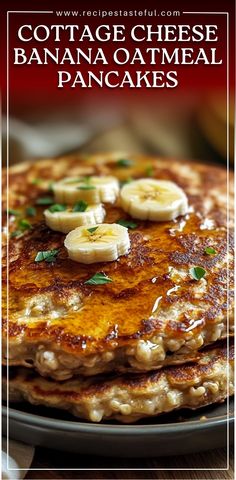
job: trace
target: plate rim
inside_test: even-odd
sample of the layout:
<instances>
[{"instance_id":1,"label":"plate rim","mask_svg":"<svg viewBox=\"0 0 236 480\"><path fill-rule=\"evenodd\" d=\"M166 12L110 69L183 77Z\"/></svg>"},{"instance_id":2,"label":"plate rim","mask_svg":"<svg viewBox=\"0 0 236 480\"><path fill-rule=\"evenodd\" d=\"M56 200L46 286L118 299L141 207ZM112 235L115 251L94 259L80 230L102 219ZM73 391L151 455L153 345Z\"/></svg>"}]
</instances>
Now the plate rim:
<instances>
[{"instance_id":1,"label":"plate rim","mask_svg":"<svg viewBox=\"0 0 236 480\"><path fill-rule=\"evenodd\" d=\"M120 435L128 432L143 435L149 434L153 432L158 433L170 433L177 430L189 432L193 429L208 429L216 427L220 427L228 423L229 425L234 422L234 413L221 415L203 421L199 420L194 420L186 421L182 423L176 422L168 424L145 425L125 424L118 425L93 423L86 423L79 421L71 421L45 417L40 415L25 412L9 407L9 420L24 421L24 424L29 424L35 427L46 428L51 430L76 432L80 431L82 433L106 433ZM2 408L2 415L7 418L7 407L3 405Z\"/></svg>"}]
</instances>

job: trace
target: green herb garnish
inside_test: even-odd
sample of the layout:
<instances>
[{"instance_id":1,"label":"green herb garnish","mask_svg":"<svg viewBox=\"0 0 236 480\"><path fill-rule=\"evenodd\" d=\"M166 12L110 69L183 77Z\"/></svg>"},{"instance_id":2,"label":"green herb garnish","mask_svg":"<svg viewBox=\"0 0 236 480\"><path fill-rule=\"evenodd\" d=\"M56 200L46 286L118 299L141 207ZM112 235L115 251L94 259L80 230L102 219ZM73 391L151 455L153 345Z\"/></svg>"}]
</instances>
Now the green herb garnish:
<instances>
[{"instance_id":1,"label":"green herb garnish","mask_svg":"<svg viewBox=\"0 0 236 480\"><path fill-rule=\"evenodd\" d=\"M50 206L48 210L52 213L64 211L67 209L66 205L60 204L52 204L54 205Z\"/></svg>"},{"instance_id":2,"label":"green herb garnish","mask_svg":"<svg viewBox=\"0 0 236 480\"><path fill-rule=\"evenodd\" d=\"M31 183L37 185L43 182L43 179L39 178L36 178L32 180Z\"/></svg>"},{"instance_id":3,"label":"green herb garnish","mask_svg":"<svg viewBox=\"0 0 236 480\"><path fill-rule=\"evenodd\" d=\"M93 233L97 230L98 227L93 227L86 230L88 231L88 232L92 234Z\"/></svg>"},{"instance_id":4,"label":"green herb garnish","mask_svg":"<svg viewBox=\"0 0 236 480\"><path fill-rule=\"evenodd\" d=\"M147 176L150 177L152 177L154 173L154 169L153 166L149 165L148 167L147 165L146 172L145 170Z\"/></svg>"},{"instance_id":5,"label":"green herb garnish","mask_svg":"<svg viewBox=\"0 0 236 480\"><path fill-rule=\"evenodd\" d=\"M37 212L36 211L35 207L27 207L25 212L27 216L28 216L32 217L36 215Z\"/></svg>"},{"instance_id":6,"label":"green herb garnish","mask_svg":"<svg viewBox=\"0 0 236 480\"><path fill-rule=\"evenodd\" d=\"M82 182L89 183L91 180L91 176L89 175L85 176L84 175L81 179Z\"/></svg>"},{"instance_id":7,"label":"green herb garnish","mask_svg":"<svg viewBox=\"0 0 236 480\"><path fill-rule=\"evenodd\" d=\"M23 231L22 233L22 230L16 230L12 232L11 231L10 237L12 238L17 237L21 235L22 235Z\"/></svg>"},{"instance_id":8,"label":"green herb garnish","mask_svg":"<svg viewBox=\"0 0 236 480\"><path fill-rule=\"evenodd\" d=\"M76 189L81 190L94 190L96 187L95 186L86 184L87 185L82 185L78 187L76 187Z\"/></svg>"},{"instance_id":9,"label":"green herb garnish","mask_svg":"<svg viewBox=\"0 0 236 480\"><path fill-rule=\"evenodd\" d=\"M53 181L49 182L48 187L49 192L53 192L53 186L55 182L51 182Z\"/></svg>"},{"instance_id":10,"label":"green herb garnish","mask_svg":"<svg viewBox=\"0 0 236 480\"><path fill-rule=\"evenodd\" d=\"M16 216L20 215L20 212L18 210L10 209L6 212L10 215L12 215Z\"/></svg>"},{"instance_id":11,"label":"green herb garnish","mask_svg":"<svg viewBox=\"0 0 236 480\"><path fill-rule=\"evenodd\" d=\"M137 227L139 225L131 220L119 219L119 220L115 222L118 224L124 226L124 227L133 229Z\"/></svg>"},{"instance_id":12,"label":"green herb garnish","mask_svg":"<svg viewBox=\"0 0 236 480\"><path fill-rule=\"evenodd\" d=\"M209 255L213 255L217 253L215 249L211 247L206 247L205 249L205 253Z\"/></svg>"},{"instance_id":13,"label":"green herb garnish","mask_svg":"<svg viewBox=\"0 0 236 480\"><path fill-rule=\"evenodd\" d=\"M19 226L21 231L24 231L28 229L32 228L31 224L28 220L24 219L20 219L22 220L19 220L18 225Z\"/></svg>"},{"instance_id":14,"label":"green herb garnish","mask_svg":"<svg viewBox=\"0 0 236 480\"><path fill-rule=\"evenodd\" d=\"M206 272L207 271L203 268L199 266L194 267L190 268L189 272L193 279L198 280L199 280L205 276Z\"/></svg>"},{"instance_id":15,"label":"green herb garnish","mask_svg":"<svg viewBox=\"0 0 236 480\"><path fill-rule=\"evenodd\" d=\"M72 210L74 212L83 212L87 209L88 205L88 203L82 200L81 200L75 204Z\"/></svg>"},{"instance_id":16,"label":"green herb garnish","mask_svg":"<svg viewBox=\"0 0 236 480\"><path fill-rule=\"evenodd\" d=\"M91 285L100 285L113 282L111 281L113 280L106 276L106 274L99 272L94 275L88 280L84 282L84 284Z\"/></svg>"},{"instance_id":17,"label":"green herb garnish","mask_svg":"<svg viewBox=\"0 0 236 480\"><path fill-rule=\"evenodd\" d=\"M129 167L133 165L133 161L128 159L119 159L117 162L117 166L120 167L125 167L125 168Z\"/></svg>"},{"instance_id":18,"label":"green herb garnish","mask_svg":"<svg viewBox=\"0 0 236 480\"><path fill-rule=\"evenodd\" d=\"M56 259L56 257L59 252L59 250L55 249L51 250L45 251L39 251L36 256L34 260L37 262L45 261L49 263L54 262Z\"/></svg>"},{"instance_id":19,"label":"green herb garnish","mask_svg":"<svg viewBox=\"0 0 236 480\"><path fill-rule=\"evenodd\" d=\"M19 228L11 233L10 236L12 238L17 237L23 234L24 232L25 231L32 228L31 224L28 220L24 219L20 219L22 220L19 220L18 225Z\"/></svg>"},{"instance_id":20,"label":"green herb garnish","mask_svg":"<svg viewBox=\"0 0 236 480\"><path fill-rule=\"evenodd\" d=\"M133 178L132 177L128 177L127 179L120 181L120 187L122 187L127 184L133 181Z\"/></svg>"},{"instance_id":21,"label":"green herb garnish","mask_svg":"<svg viewBox=\"0 0 236 480\"><path fill-rule=\"evenodd\" d=\"M52 197L42 197L38 199L37 199L35 203L38 205L50 205L54 203L54 201Z\"/></svg>"}]
</instances>

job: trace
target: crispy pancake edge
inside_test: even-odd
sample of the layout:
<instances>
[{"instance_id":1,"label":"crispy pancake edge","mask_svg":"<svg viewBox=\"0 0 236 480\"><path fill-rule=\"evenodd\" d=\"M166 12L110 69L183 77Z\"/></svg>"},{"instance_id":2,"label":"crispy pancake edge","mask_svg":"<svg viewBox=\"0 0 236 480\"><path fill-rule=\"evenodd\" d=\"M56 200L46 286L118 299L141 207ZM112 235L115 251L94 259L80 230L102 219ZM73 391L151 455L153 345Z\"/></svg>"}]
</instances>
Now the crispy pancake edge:
<instances>
[{"instance_id":1,"label":"crispy pancake edge","mask_svg":"<svg viewBox=\"0 0 236 480\"><path fill-rule=\"evenodd\" d=\"M165 329L165 334L171 338L183 338L191 326L192 319L183 315L182 320L176 321L169 320L167 324L157 318L151 320L146 318L130 333L119 333L115 324L111 325L106 333L100 337L91 338L91 335L77 334L59 325L49 326L43 321L35 321L34 328L18 321L9 321L9 338L14 350L21 340L23 344L28 344L32 350L36 344L45 342L46 348L65 351L73 355L86 356L90 354L98 354L125 346L132 346L143 340L152 339L153 335L157 335ZM144 161L151 163L163 175L176 180L177 168L182 171L181 167L188 171L187 176L182 175L182 185L189 186L189 168L193 170L193 189L194 187L194 172L199 172L206 178L203 191L209 190L209 186L213 184L215 189L222 190L225 182L225 173L223 169L199 164L191 165L187 162L169 161L168 166L163 164L163 160L141 157L141 166ZM220 322L224 322L226 317L226 306L221 307L213 300L222 297L226 280L226 272L224 268L218 272L217 281L212 283L211 291L206 294L211 307L205 313L205 320L194 328L194 336L198 336L206 322L214 328L215 319L219 316ZM184 240L178 237L180 252L171 252L171 260L179 269L195 259L201 261L203 265L209 268L214 267L215 258L200 257L196 255L195 239L190 232ZM79 288L83 295L91 295L91 289L87 290L81 281L72 281L64 285L60 282L44 287L45 292L60 300L62 305L66 303L69 295ZM41 163L21 165L12 168L13 186L28 174L35 175L35 169L39 168L42 176L42 171L46 180L50 174L53 160L46 160ZM146 262L150 262L150 253L147 248L143 246L143 239L139 232L130 232L135 251L136 258L132 259L136 268L142 268L142 261L145 269ZM128 306L132 304L132 298L136 293L134 288L126 288L118 292L113 291L108 303L123 301ZM96 164L97 173L108 173L106 163L112 163L111 156L97 156L86 159L86 166ZM37 297L37 289L31 284L27 283L24 288L20 286L19 295L23 293L30 298ZM79 157L69 157L58 160L56 168L63 164L62 170L71 165L76 165ZM42 196L44 191L41 185L34 185L30 192L30 200ZM220 229L223 222L223 209L218 212L214 212L215 219ZM35 233L36 237L44 237L46 228L42 225L38 225ZM225 247L224 233L222 230L222 246L219 242L219 257L222 257ZM37 275L45 275L44 265L33 266ZM26 234L23 240L28 251L30 237ZM21 263L13 262L12 270L21 268ZM183 303L188 301L189 296L187 290L182 297ZM102 157L104 162L99 166L95 163ZM59 259L59 269L65 260L62 254L62 260ZM58 234L54 234L53 238L57 241ZM51 236L51 232L47 230L46 235ZM13 248L12 256L17 255ZM63 174L59 170L59 177ZM35 235L31 231L28 235ZM135 364L131 366L135 371ZM195 198L192 194L196 202L200 201ZM185 250L184 256L181 250ZM171 286L171 280L167 279ZM72 312L70 318L74 317ZM166 279L162 278L165 284Z\"/></svg>"}]
</instances>

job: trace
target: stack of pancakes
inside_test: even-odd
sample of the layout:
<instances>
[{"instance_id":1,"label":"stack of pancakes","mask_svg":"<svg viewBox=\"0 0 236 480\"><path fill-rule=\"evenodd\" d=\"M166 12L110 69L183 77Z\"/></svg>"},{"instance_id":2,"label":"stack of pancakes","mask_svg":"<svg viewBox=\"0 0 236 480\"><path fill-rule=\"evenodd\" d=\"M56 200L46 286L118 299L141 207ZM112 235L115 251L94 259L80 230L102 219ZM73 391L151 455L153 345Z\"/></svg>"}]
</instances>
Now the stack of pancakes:
<instances>
[{"instance_id":1,"label":"stack of pancakes","mask_svg":"<svg viewBox=\"0 0 236 480\"><path fill-rule=\"evenodd\" d=\"M9 169L9 227L11 232L17 232L17 224L22 229L20 235L13 233L9 241L8 256L6 248L6 272L3 279L6 298L3 326L3 340L7 348L3 362L9 366L9 401L27 401L34 404L68 410L76 416L95 422L110 419L129 422L181 408L195 409L216 402L220 402L233 393L233 356L231 340L232 332L232 268L233 256L231 238L226 172L223 168L186 162L140 156L128 156L129 162L118 163L119 155L74 156L17 165ZM65 235L51 230L45 225L42 200L51 196L51 183L64 177L81 175L113 175L122 183L130 179L146 178L148 174L154 178L174 181L186 192L190 208L186 215L164 222L137 221L137 226L129 231L131 246L130 253L113 262L85 265L70 260L64 247ZM106 205L106 224L130 217L120 208L118 200L114 205ZM34 262L37 251L60 250L55 262ZM102 272L112 279L112 283L101 285L89 285L84 283L97 272ZM205 271L204 277L198 280L190 276L190 268L200 265ZM18 220L31 211L28 226ZM3 195L5 214L7 210L7 190Z\"/></svg>"}]
</instances>

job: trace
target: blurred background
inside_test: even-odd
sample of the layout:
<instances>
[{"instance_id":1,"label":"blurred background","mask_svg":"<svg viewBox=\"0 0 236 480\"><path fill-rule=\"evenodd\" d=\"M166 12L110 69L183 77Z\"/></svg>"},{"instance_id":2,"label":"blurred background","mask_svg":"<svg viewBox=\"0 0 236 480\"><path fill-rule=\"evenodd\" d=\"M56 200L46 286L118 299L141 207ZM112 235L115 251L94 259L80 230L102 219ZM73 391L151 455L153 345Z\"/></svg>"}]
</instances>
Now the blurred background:
<instances>
[{"instance_id":1,"label":"blurred background","mask_svg":"<svg viewBox=\"0 0 236 480\"><path fill-rule=\"evenodd\" d=\"M5 99L7 88L7 77L9 82L9 163L13 164L24 160L58 156L75 152L104 152L116 150L129 153L141 153L225 164L227 153L227 133L226 88L229 83L231 102L229 124L230 142L229 157L233 160L233 123L234 107L232 93L234 89L234 9L231 0L225 0L225 11L230 10L229 27L224 14L212 14L209 18L198 14L167 17L163 16L143 18L142 23L151 23L154 30L158 24L187 24L191 26L208 22L217 25L217 42L213 44L217 52L217 58L222 60L222 64L175 65L179 82L177 88L112 88L95 86L91 88L73 88L68 84L63 89L57 88L58 65L51 62L43 66L34 61L29 64L14 65L14 47L23 47L30 52L33 47L42 55L45 46L53 51L56 45L62 50L68 46L73 50L78 45L86 51L91 45L88 39L70 44L66 35L62 35L60 43L56 44L52 36L45 42L38 42L33 38L30 42L22 43L19 39L17 33L22 24L36 26L42 24L49 26L59 22L56 15L38 14L32 15L32 8L37 9L29 0L24 0L29 10L17 15L12 12L9 21L9 46L2 53L2 59L10 58L8 75L2 75L3 111L6 111ZM67 64L65 67L73 76L77 68L86 77L88 68L97 73L101 68L106 72L114 68L113 51L120 45L112 42L100 42L96 40L92 45L94 52L101 44L108 61L108 65L90 65L82 61L80 65ZM137 17L106 17L106 23L111 28L117 21L126 25L126 37L124 45L131 53L137 45L129 37L130 28L138 22ZM76 21L81 29L88 24L93 32L105 19L95 17L80 17ZM139 64L119 65L120 75L126 69L134 76ZM213 10L209 0L198 0L198 11ZM201 46L209 52L209 45L204 40L197 45L191 40L187 45L195 51ZM141 45L143 53L148 48L158 46L154 37L151 42L144 40ZM3 158L6 158L6 116L3 120ZM110 9L112 5L106 0L100 0L99 8ZM160 66L157 61L156 65L147 64L142 70L158 70ZM181 11L189 8L189 0L181 0ZM67 24L75 21L66 17L60 17L60 24ZM126 11L127 1L119 0L119 7ZM2 17L2 31L6 38L6 22ZM164 73L170 70L170 65L160 65ZM169 0L168 5L176 9L176 1ZM86 10L89 6L82 0L79 5ZM169 42L161 42L159 46L169 48ZM74 9L78 8L78 2L71 0L70 7L74 4ZM228 33L231 41L229 51L226 42ZM156 8L156 2L151 0L149 7ZM186 46L184 42L177 43L179 47ZM57 8L64 3L58 0Z\"/></svg>"},{"instance_id":2,"label":"blurred background","mask_svg":"<svg viewBox=\"0 0 236 480\"><path fill-rule=\"evenodd\" d=\"M130 101L127 97L111 96L104 101L104 96L95 98L86 94L86 100L80 97L79 101L58 106L53 103L32 109L23 107L11 108L11 115L9 121L9 160L11 165L28 159L32 160L44 157L55 157L76 152L97 153L117 150L129 153L143 153L177 158L194 159L206 162L221 163L226 163L226 96L214 91L214 95L209 95L200 97L190 93L185 95L169 97L167 102L164 97L159 96L155 99L146 97L144 101ZM230 109L230 160L233 161L233 103ZM4 160L6 157L6 116L3 120L3 140Z\"/></svg>"}]
</instances>

